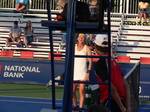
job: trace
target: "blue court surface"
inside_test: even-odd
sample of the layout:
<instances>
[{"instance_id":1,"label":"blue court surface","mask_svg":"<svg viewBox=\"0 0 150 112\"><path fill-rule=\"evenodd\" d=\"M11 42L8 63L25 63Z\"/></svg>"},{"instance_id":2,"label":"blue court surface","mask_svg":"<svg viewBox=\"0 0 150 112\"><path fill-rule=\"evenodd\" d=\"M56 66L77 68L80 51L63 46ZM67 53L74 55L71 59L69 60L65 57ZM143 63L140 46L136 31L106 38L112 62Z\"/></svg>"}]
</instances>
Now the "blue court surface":
<instances>
[{"instance_id":1,"label":"blue court surface","mask_svg":"<svg viewBox=\"0 0 150 112\"><path fill-rule=\"evenodd\" d=\"M34 98L30 98L16 97L12 97L0 96L0 112L41 112L42 109L51 109L52 104L51 101L52 103L51 99L46 99ZM62 100L57 100L56 103L57 106L61 106L62 104Z\"/></svg>"},{"instance_id":2,"label":"blue court surface","mask_svg":"<svg viewBox=\"0 0 150 112\"><path fill-rule=\"evenodd\" d=\"M139 111L137 112L150 112L150 104L141 104L139 108Z\"/></svg>"},{"instance_id":3,"label":"blue court surface","mask_svg":"<svg viewBox=\"0 0 150 112\"><path fill-rule=\"evenodd\" d=\"M51 109L52 104L51 101L52 103L51 99L47 99L35 98L30 98L18 97L14 97L0 96L0 112L42 112L43 109ZM150 112L150 105L148 104L141 104L139 108L139 111L137 112ZM56 106L62 106L62 100L56 100ZM58 110L58 112L61 112L61 110ZM49 112L51 111L46 111Z\"/></svg>"}]
</instances>

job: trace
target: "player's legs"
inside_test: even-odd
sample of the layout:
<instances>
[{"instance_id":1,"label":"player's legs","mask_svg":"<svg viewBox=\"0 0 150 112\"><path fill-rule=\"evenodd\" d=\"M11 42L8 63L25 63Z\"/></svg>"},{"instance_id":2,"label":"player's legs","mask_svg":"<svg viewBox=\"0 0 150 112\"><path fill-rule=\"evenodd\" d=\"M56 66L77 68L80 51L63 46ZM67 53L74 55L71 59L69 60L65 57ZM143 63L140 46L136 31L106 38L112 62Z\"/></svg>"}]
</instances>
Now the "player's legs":
<instances>
[{"instance_id":1,"label":"player's legs","mask_svg":"<svg viewBox=\"0 0 150 112\"><path fill-rule=\"evenodd\" d=\"M16 8L16 11L20 11L24 9L25 9L27 4L23 4L19 3L21 4L17 6L20 8Z\"/></svg>"},{"instance_id":2,"label":"player's legs","mask_svg":"<svg viewBox=\"0 0 150 112\"><path fill-rule=\"evenodd\" d=\"M6 41L6 46L11 47L10 41L11 43L12 41L12 39L11 38L7 38Z\"/></svg>"},{"instance_id":3,"label":"player's legs","mask_svg":"<svg viewBox=\"0 0 150 112\"><path fill-rule=\"evenodd\" d=\"M27 3L28 5L28 0L24 0L21 2L18 0L16 2L16 11L20 11L26 8Z\"/></svg>"},{"instance_id":4,"label":"player's legs","mask_svg":"<svg viewBox=\"0 0 150 112\"><path fill-rule=\"evenodd\" d=\"M147 22L147 13L143 13L144 18L144 22Z\"/></svg>"},{"instance_id":5,"label":"player's legs","mask_svg":"<svg viewBox=\"0 0 150 112\"><path fill-rule=\"evenodd\" d=\"M26 37L24 37L24 42L26 49L28 46L28 42Z\"/></svg>"},{"instance_id":6,"label":"player's legs","mask_svg":"<svg viewBox=\"0 0 150 112\"><path fill-rule=\"evenodd\" d=\"M66 4L68 0L58 0L56 9L63 9L65 4Z\"/></svg>"},{"instance_id":7,"label":"player's legs","mask_svg":"<svg viewBox=\"0 0 150 112\"><path fill-rule=\"evenodd\" d=\"M142 21L143 13L140 13L140 23Z\"/></svg>"},{"instance_id":8,"label":"player's legs","mask_svg":"<svg viewBox=\"0 0 150 112\"><path fill-rule=\"evenodd\" d=\"M72 101L73 99L73 104L76 108L77 104L77 99L76 92L78 84L76 83L74 83L73 86L73 93L72 98L73 96Z\"/></svg>"},{"instance_id":9,"label":"player's legs","mask_svg":"<svg viewBox=\"0 0 150 112\"><path fill-rule=\"evenodd\" d=\"M80 100L80 106L78 107L82 108L84 104L84 101L85 97L84 99L85 95L85 90L84 92L85 88L85 84L81 83L80 84L79 88Z\"/></svg>"},{"instance_id":10,"label":"player's legs","mask_svg":"<svg viewBox=\"0 0 150 112\"><path fill-rule=\"evenodd\" d=\"M21 39L19 38L15 40L18 44L19 43L21 42Z\"/></svg>"},{"instance_id":11,"label":"player's legs","mask_svg":"<svg viewBox=\"0 0 150 112\"><path fill-rule=\"evenodd\" d=\"M17 3L16 4L16 10L17 12L20 7L21 3L19 2Z\"/></svg>"}]
</instances>

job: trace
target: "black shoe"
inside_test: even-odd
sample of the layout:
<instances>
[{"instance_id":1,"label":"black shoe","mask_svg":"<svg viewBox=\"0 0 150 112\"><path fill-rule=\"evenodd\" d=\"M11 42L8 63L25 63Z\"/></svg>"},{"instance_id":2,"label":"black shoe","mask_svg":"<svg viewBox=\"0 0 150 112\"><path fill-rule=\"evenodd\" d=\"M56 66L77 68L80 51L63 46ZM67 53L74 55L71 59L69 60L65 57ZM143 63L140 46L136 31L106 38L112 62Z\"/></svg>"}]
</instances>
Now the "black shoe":
<instances>
[{"instance_id":1,"label":"black shoe","mask_svg":"<svg viewBox=\"0 0 150 112\"><path fill-rule=\"evenodd\" d=\"M143 25L147 25L147 22L145 21L144 20Z\"/></svg>"},{"instance_id":2,"label":"black shoe","mask_svg":"<svg viewBox=\"0 0 150 112\"><path fill-rule=\"evenodd\" d=\"M137 25L141 25L141 21L140 20L137 24Z\"/></svg>"}]
</instances>

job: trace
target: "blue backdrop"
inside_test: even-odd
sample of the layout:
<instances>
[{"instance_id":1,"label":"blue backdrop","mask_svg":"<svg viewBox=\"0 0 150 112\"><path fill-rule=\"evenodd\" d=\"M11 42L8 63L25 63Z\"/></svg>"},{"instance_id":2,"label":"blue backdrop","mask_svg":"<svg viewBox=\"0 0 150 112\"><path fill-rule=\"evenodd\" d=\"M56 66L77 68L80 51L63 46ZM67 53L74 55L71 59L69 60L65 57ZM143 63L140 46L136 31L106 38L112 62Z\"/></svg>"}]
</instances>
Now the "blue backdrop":
<instances>
[{"instance_id":1,"label":"blue backdrop","mask_svg":"<svg viewBox=\"0 0 150 112\"><path fill-rule=\"evenodd\" d=\"M51 78L51 65L50 61L44 62L46 61L40 61L40 62L36 60L37 61L33 60L32 61L25 59L27 60L22 61L18 60L0 60L0 82L3 83L13 83L30 84L40 84L45 85ZM64 70L64 61L63 63L56 61L55 64L55 74L58 74L54 77L58 77L56 76L61 75Z\"/></svg>"},{"instance_id":2,"label":"blue backdrop","mask_svg":"<svg viewBox=\"0 0 150 112\"><path fill-rule=\"evenodd\" d=\"M25 59L14 59L10 60L10 58L0 58L0 83L12 83L29 84L33 84L46 85L51 79L51 64L49 60ZM139 94L140 99L143 99L150 100L150 74L149 76L150 70L150 65L148 64L141 64L140 71L140 92L139 90L140 96ZM55 77L60 76L63 72L64 74L65 67L65 63L64 61L56 60L55 63ZM124 75L135 65L131 63L119 63L119 64ZM93 69L92 69L90 77L91 82L92 81L96 81ZM94 66L95 62L94 64L93 62L93 68Z\"/></svg>"}]
</instances>

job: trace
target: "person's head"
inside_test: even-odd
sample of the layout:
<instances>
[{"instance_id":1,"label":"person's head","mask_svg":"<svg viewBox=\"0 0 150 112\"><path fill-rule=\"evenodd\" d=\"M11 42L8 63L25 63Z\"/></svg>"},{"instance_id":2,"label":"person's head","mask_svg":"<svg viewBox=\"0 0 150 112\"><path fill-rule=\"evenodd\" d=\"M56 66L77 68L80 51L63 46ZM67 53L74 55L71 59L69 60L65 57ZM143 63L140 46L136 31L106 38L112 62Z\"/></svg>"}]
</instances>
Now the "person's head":
<instances>
[{"instance_id":1,"label":"person's head","mask_svg":"<svg viewBox=\"0 0 150 112\"><path fill-rule=\"evenodd\" d=\"M18 26L18 21L14 21L14 28L17 28Z\"/></svg>"},{"instance_id":2,"label":"person's head","mask_svg":"<svg viewBox=\"0 0 150 112\"><path fill-rule=\"evenodd\" d=\"M29 19L26 24L26 27L31 27L32 25L32 23Z\"/></svg>"},{"instance_id":3,"label":"person's head","mask_svg":"<svg viewBox=\"0 0 150 112\"><path fill-rule=\"evenodd\" d=\"M78 43L83 44L85 44L86 36L87 35L83 33L79 33L78 36L77 41L78 39Z\"/></svg>"},{"instance_id":4,"label":"person's head","mask_svg":"<svg viewBox=\"0 0 150 112\"><path fill-rule=\"evenodd\" d=\"M96 36L94 34L89 34L90 39L92 39Z\"/></svg>"},{"instance_id":5,"label":"person's head","mask_svg":"<svg viewBox=\"0 0 150 112\"><path fill-rule=\"evenodd\" d=\"M105 107L100 105L94 104L90 105L85 111L86 112L111 112Z\"/></svg>"},{"instance_id":6,"label":"person's head","mask_svg":"<svg viewBox=\"0 0 150 112\"><path fill-rule=\"evenodd\" d=\"M94 41L95 45L95 50L98 55L103 55L108 53L108 35L106 34L97 34Z\"/></svg>"}]
</instances>

